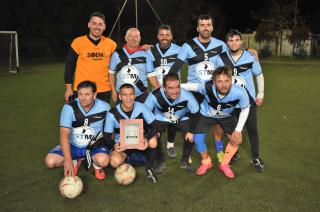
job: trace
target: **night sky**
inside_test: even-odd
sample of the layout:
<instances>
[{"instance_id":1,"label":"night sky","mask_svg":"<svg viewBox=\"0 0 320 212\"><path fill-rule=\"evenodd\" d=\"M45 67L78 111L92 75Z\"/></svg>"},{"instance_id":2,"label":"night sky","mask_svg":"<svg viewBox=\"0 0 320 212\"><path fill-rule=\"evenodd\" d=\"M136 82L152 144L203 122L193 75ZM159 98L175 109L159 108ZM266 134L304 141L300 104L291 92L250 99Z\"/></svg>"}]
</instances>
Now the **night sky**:
<instances>
[{"instance_id":1,"label":"night sky","mask_svg":"<svg viewBox=\"0 0 320 212\"><path fill-rule=\"evenodd\" d=\"M37 44L39 49L38 53L40 54L44 45L50 45L49 52L55 55L64 55L72 39L77 36L87 33L87 28L88 16L94 11L102 11L106 16L107 29L104 35L108 35L114 22L115 22L119 9L123 4L124 0L34 0L22 1L16 0L1 2L0 12L1 16L0 23L0 31L13 30L18 30L22 50L26 48L25 55L33 56L29 49ZM196 12L193 9L200 1L212 6L216 14L209 14L217 17L216 19L214 35L221 39L230 28L238 29L243 32L255 30L259 23L252 17L252 12L259 13L264 1L255 0L237 1L226 0L222 1L214 0L190 0L186 1L182 0L149 0L154 6L159 15L167 24L174 24L174 35L182 41L189 39L196 34L196 16L203 12ZM155 42L157 26L160 24L151 10L146 0L138 0L139 6L139 27L142 31L143 38L143 42ZM305 17L306 23L310 26L313 33L320 33L320 11L311 0L298 0L298 7L301 15ZM111 37L119 42L123 37L124 33L128 27L135 26L134 0L129 0L121 17L121 27L120 32L117 27ZM170 17L175 17L175 13L183 13L187 14L191 11L196 13L188 20L172 23ZM207 11L205 6L201 11ZM182 31L188 31L183 34ZM36 39L38 43L34 43Z\"/></svg>"}]
</instances>

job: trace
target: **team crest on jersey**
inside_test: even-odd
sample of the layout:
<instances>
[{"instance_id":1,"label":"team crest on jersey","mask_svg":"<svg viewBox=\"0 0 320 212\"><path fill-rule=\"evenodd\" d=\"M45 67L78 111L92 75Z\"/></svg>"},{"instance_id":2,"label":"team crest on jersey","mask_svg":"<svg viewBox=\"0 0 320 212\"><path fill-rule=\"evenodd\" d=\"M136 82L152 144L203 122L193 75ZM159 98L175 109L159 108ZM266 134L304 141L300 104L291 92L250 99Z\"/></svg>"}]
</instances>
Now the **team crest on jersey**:
<instances>
[{"instance_id":1,"label":"team crest on jersey","mask_svg":"<svg viewBox=\"0 0 320 212\"><path fill-rule=\"evenodd\" d=\"M90 141L92 139L95 137L95 131L92 127L88 126L80 126L82 127L73 128L74 141L74 145L78 147L86 147L87 145Z\"/></svg>"},{"instance_id":2,"label":"team crest on jersey","mask_svg":"<svg viewBox=\"0 0 320 212\"><path fill-rule=\"evenodd\" d=\"M196 72L197 78L201 81L206 81L210 80L215 69L213 63L209 61L204 61L200 63L196 66Z\"/></svg>"},{"instance_id":3,"label":"team crest on jersey","mask_svg":"<svg viewBox=\"0 0 320 212\"><path fill-rule=\"evenodd\" d=\"M220 110L222 109L219 108L219 104L217 110L213 108L210 108L209 112L208 110L208 115L209 117L218 118L224 118L229 116L228 114Z\"/></svg>"},{"instance_id":4,"label":"team crest on jersey","mask_svg":"<svg viewBox=\"0 0 320 212\"><path fill-rule=\"evenodd\" d=\"M121 78L122 79L124 83L135 84L139 79L139 72L135 67L131 65L127 65L122 68L119 73Z\"/></svg>"},{"instance_id":5,"label":"team crest on jersey","mask_svg":"<svg viewBox=\"0 0 320 212\"><path fill-rule=\"evenodd\" d=\"M244 88L246 88L246 82L242 77L238 76L232 76L232 83L235 84L239 85Z\"/></svg>"},{"instance_id":6,"label":"team crest on jersey","mask_svg":"<svg viewBox=\"0 0 320 212\"><path fill-rule=\"evenodd\" d=\"M165 112L164 114L163 112L164 116L168 122L173 123L178 123L179 120L177 116L173 113L169 112Z\"/></svg>"},{"instance_id":7,"label":"team crest on jersey","mask_svg":"<svg viewBox=\"0 0 320 212\"><path fill-rule=\"evenodd\" d=\"M170 69L168 66L160 66L156 68L155 71L157 75L158 82L162 84L163 77L168 74L168 73Z\"/></svg>"}]
</instances>

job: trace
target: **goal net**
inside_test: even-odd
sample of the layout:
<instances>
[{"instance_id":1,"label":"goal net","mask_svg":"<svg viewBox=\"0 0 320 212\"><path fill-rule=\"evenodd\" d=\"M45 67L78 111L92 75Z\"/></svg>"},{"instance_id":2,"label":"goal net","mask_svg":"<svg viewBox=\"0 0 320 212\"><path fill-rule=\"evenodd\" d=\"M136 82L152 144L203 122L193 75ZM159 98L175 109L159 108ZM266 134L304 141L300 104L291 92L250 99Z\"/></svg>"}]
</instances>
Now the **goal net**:
<instances>
[{"instance_id":1,"label":"goal net","mask_svg":"<svg viewBox=\"0 0 320 212\"><path fill-rule=\"evenodd\" d=\"M15 73L19 73L19 63L18 42L18 33L15 31L0 31L0 73L9 73L7 72Z\"/></svg>"}]
</instances>

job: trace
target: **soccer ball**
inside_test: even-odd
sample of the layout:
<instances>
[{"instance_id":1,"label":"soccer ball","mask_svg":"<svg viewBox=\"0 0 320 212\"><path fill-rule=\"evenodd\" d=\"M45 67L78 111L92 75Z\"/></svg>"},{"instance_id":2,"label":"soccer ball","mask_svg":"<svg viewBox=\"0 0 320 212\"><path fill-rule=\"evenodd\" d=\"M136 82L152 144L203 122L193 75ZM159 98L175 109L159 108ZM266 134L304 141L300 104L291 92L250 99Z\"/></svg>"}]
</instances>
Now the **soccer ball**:
<instances>
[{"instance_id":1,"label":"soccer ball","mask_svg":"<svg viewBox=\"0 0 320 212\"><path fill-rule=\"evenodd\" d=\"M134 168L134 167L129 164L122 164L121 166L117 168L114 175L116 180L119 184L126 185L130 184L134 181L136 176L136 172Z\"/></svg>"},{"instance_id":2,"label":"soccer ball","mask_svg":"<svg viewBox=\"0 0 320 212\"><path fill-rule=\"evenodd\" d=\"M82 192L83 188L83 184L81 179L77 176L65 176L60 182L59 188L61 195L67 198L74 198L78 196Z\"/></svg>"}]
</instances>

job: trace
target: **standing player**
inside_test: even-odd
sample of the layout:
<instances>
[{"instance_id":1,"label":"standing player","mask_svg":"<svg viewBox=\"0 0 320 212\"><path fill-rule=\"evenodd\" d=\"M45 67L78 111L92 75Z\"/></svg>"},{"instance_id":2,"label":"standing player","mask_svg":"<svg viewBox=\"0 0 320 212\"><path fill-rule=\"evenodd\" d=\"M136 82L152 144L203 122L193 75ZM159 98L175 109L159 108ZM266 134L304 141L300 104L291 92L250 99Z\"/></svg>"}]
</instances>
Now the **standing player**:
<instances>
[{"instance_id":1,"label":"standing player","mask_svg":"<svg viewBox=\"0 0 320 212\"><path fill-rule=\"evenodd\" d=\"M188 73L187 84L184 88L188 89L187 85L195 83L203 83L209 80L211 80L213 71L215 70L214 62L219 54L227 50L226 44L222 41L212 37L211 35L213 31L213 18L209 15L200 15L197 20L197 26L198 36L187 42L182 46L182 49L178 55L175 64L171 67L170 72L174 72L177 73L181 66L186 62L188 63ZM216 143L217 155L219 162L221 162L223 157L223 147L222 136L223 132L220 126L215 124L215 133L214 135ZM192 92L197 100L199 104L203 101L203 97L199 92L194 91Z\"/></svg>"},{"instance_id":2,"label":"standing player","mask_svg":"<svg viewBox=\"0 0 320 212\"><path fill-rule=\"evenodd\" d=\"M64 166L64 176L70 176L76 175L82 159L86 157L86 150L90 142L98 136L103 130L106 115L110 108L109 104L96 98L97 92L97 87L92 81L84 81L79 83L77 88L78 96L75 100L67 104L65 104L62 110L60 120L60 145L52 149L46 157L45 162L47 167L51 168ZM110 159L108 150L106 146L101 146L96 148L92 148L90 152L93 160L93 165L96 178L101 180L106 177L105 173L103 169L108 165Z\"/></svg>"},{"instance_id":3,"label":"standing player","mask_svg":"<svg viewBox=\"0 0 320 212\"><path fill-rule=\"evenodd\" d=\"M153 70L151 59L149 54L143 49L139 46L141 38L139 30L135 28L131 28L127 30L125 37L126 43L124 47L114 52L111 58L110 67L109 65L110 82L112 90L112 99L116 102L118 97L117 92L119 92L120 86L126 83L133 85L135 90L136 101L143 103L148 95L148 83L147 78L149 79L151 84L154 88L158 88L159 86L156 76L156 74Z\"/></svg>"},{"instance_id":4,"label":"standing player","mask_svg":"<svg viewBox=\"0 0 320 212\"><path fill-rule=\"evenodd\" d=\"M112 167L116 168L125 162L126 158L129 163L134 165L142 161L142 164L145 165L145 172L148 179L153 183L157 183L158 179L152 169L154 163L156 158L156 150L158 135L157 127L156 121L154 116L148 108L143 104L139 102L135 101L135 91L133 85L129 84L122 84L119 90L119 96L120 102L108 113L104 130L105 134L105 142L109 147L114 149L111 155L111 159L110 163ZM120 119L143 119L144 123L144 147L138 150L126 150L122 149L119 145L120 133ZM113 141L112 136L115 136ZM137 159L141 159L138 162Z\"/></svg>"},{"instance_id":5,"label":"standing player","mask_svg":"<svg viewBox=\"0 0 320 212\"><path fill-rule=\"evenodd\" d=\"M169 126L173 127L182 132L182 136L184 139L183 151L182 158L180 163L180 167L188 170L193 172L191 165L188 161L188 159L191 154L192 149L193 145L193 130L195 129L197 122L197 115L199 111L199 106L196 100L191 93L185 90L180 88L180 80L178 75L174 73L170 73L165 75L163 79L163 87L157 89L152 92L146 100L145 105L154 113L157 120L162 122L163 126ZM155 168L155 172L162 172L163 167L159 163L159 166Z\"/></svg>"},{"instance_id":6,"label":"standing player","mask_svg":"<svg viewBox=\"0 0 320 212\"><path fill-rule=\"evenodd\" d=\"M108 65L109 67L110 58L116 47L116 43L110 39L102 35L106 27L105 22L105 16L100 12L95 12L90 15L90 19L88 24L89 34L74 39L68 54L66 62L65 75L64 74L66 88L65 95L65 101L69 103L69 98L74 98L74 92L81 81L88 80L95 82L97 86L97 97L107 102L109 102L111 94L111 88L109 82Z\"/></svg>"},{"instance_id":7,"label":"standing player","mask_svg":"<svg viewBox=\"0 0 320 212\"><path fill-rule=\"evenodd\" d=\"M234 83L239 84L244 87L247 91L249 95L250 103L250 112L247 120L245 125L247 130L248 135L251 147L252 158L251 163L258 171L264 171L264 164L259 155L259 139L257 127L257 106L261 106L263 104L264 92L264 79L261 67L257 58L242 48L242 37L241 33L237 30L231 29L227 34L226 39L229 50L221 54L216 62L217 62L217 66L222 66L227 65L232 67L233 73L232 71ZM256 78L258 92L256 95L255 84L254 86L253 76L257 77Z\"/></svg>"},{"instance_id":8,"label":"standing player","mask_svg":"<svg viewBox=\"0 0 320 212\"><path fill-rule=\"evenodd\" d=\"M181 49L181 47L173 43L172 42L173 36L171 26L163 24L159 26L158 31L157 37L159 42L152 48L150 52L152 56L153 66L157 75L159 85L162 85L163 77L168 73L170 68L176 60L178 54ZM174 127L169 126L167 129L168 138L167 143L167 153L170 158L176 158L177 154L174 148L174 140L176 132ZM162 147L160 140L158 147L159 151L159 157L163 159ZM181 71L178 71L179 76Z\"/></svg>"},{"instance_id":9,"label":"standing player","mask_svg":"<svg viewBox=\"0 0 320 212\"><path fill-rule=\"evenodd\" d=\"M212 124L219 124L223 129L227 136L229 143L227 144L224 156L219 168L228 178L234 178L234 174L228 165L231 159L237 150L242 140L242 136L241 132L246 121L249 111L249 98L245 90L239 85L232 84L232 71L230 67L224 66L224 67L217 68L213 74L213 80L207 82L200 87L199 91L206 99L201 103L200 108L201 117L194 134L194 140L196 147L202 158L201 165L197 170L197 175L204 175L213 165L212 161L207 151L207 148L205 142L206 132L210 129ZM241 108L239 119L235 116L234 111L237 105Z\"/></svg>"}]
</instances>

